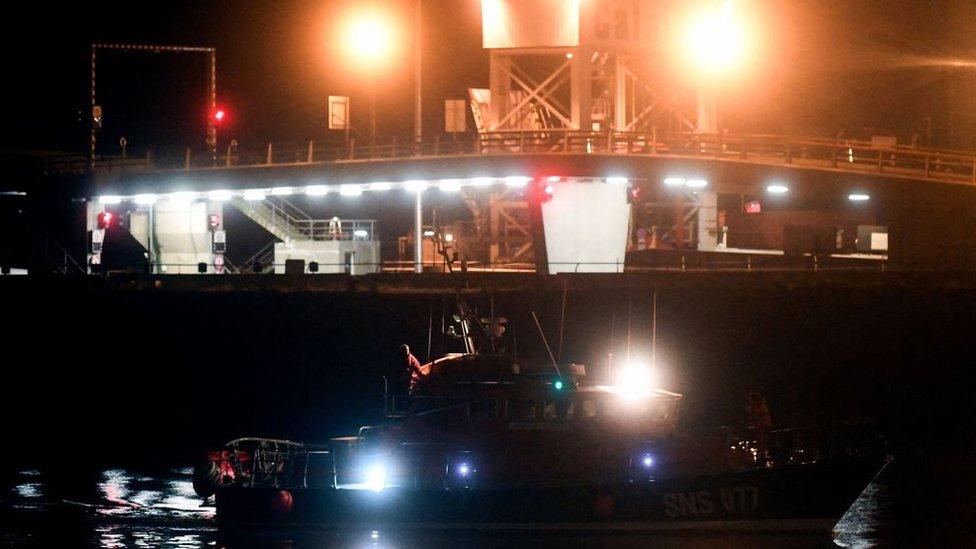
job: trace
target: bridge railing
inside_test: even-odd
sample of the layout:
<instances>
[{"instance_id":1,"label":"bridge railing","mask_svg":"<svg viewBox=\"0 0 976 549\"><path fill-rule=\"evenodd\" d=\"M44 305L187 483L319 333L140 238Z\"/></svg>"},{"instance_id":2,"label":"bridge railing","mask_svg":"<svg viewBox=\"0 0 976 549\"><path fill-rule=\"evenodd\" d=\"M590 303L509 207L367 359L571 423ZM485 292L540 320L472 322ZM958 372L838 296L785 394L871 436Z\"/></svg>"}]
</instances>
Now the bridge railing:
<instances>
[{"instance_id":1,"label":"bridge railing","mask_svg":"<svg viewBox=\"0 0 976 549\"><path fill-rule=\"evenodd\" d=\"M414 157L438 157L467 155L586 154L639 155L706 158L762 164L807 166L848 172L880 174L950 182L976 184L976 154L971 152L898 146L883 146L864 140L748 134L716 134L555 130L535 131L498 131L458 137L433 136L421 142L399 139L367 144L352 141L343 145L325 145L313 142L270 143L257 147L228 146L218 151L215 159L210 151L186 150L182 154L156 155L148 152L141 156L97 156L94 165L96 172L107 173L258 166L323 162L368 161ZM80 155L48 158L47 171L79 173L88 169L88 160Z\"/></svg>"},{"instance_id":2,"label":"bridge railing","mask_svg":"<svg viewBox=\"0 0 976 549\"><path fill-rule=\"evenodd\" d=\"M759 253L753 254L714 254L706 259L699 254L670 254L650 261L600 262L549 262L551 272L566 273L617 272L632 273L660 273L687 274L717 272L736 273L839 273L924 272L946 268L959 269L958 264L934 267L930 264L891 264L886 256L822 256L808 254L792 257ZM271 273L285 268L285 263L274 259L273 242L236 265L225 264L223 274ZM494 273L528 273L537 272L534 263L490 262L469 261L463 268L469 272ZM351 268L359 274L379 272L392 273L412 273L416 266L410 259L373 262L356 262ZM200 263L161 263L155 265L154 273L197 273ZM462 270L461 263L455 263L450 270L443 260L423 261L424 272L435 273L458 272ZM351 266L344 262L316 262L323 273L348 270ZM207 264L206 274L218 274L214 266ZM148 272L144 269L132 268L125 272Z\"/></svg>"}]
</instances>

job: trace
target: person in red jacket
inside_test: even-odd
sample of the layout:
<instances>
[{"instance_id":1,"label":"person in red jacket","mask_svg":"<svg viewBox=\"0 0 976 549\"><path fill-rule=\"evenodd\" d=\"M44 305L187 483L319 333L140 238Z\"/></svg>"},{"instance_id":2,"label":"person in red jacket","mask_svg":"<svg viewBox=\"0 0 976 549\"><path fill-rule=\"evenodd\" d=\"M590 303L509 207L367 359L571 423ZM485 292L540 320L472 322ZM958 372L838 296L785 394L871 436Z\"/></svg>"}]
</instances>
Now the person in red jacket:
<instances>
[{"instance_id":1,"label":"person in red jacket","mask_svg":"<svg viewBox=\"0 0 976 549\"><path fill-rule=\"evenodd\" d=\"M411 353L408 345L404 344L400 347L403 358L403 365L402 378L404 382L403 387L408 387L410 391L414 390L421 376L424 375L419 360Z\"/></svg>"}]
</instances>

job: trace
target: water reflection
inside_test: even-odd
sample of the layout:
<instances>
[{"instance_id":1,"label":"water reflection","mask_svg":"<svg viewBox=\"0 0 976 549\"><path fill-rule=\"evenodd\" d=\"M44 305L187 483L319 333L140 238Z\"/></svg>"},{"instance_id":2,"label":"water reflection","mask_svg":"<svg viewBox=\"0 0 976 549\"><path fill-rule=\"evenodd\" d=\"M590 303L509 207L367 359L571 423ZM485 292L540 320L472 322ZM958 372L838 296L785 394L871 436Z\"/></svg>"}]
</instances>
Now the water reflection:
<instances>
[{"instance_id":1,"label":"water reflection","mask_svg":"<svg viewBox=\"0 0 976 549\"><path fill-rule=\"evenodd\" d=\"M487 546L499 547L589 545L605 547L643 547L650 543L658 547L720 547L744 545L762 547L820 547L832 545L828 534L801 535L716 533L697 535L673 533L595 534L530 532L519 534L491 532L363 529L229 535L216 530L214 506L203 504L192 489L192 471L187 467L147 473L113 468L90 475L81 473L67 478L62 474L50 476L36 470L23 470L11 476L4 488L0 511L0 545L65 546L84 546L105 548L144 547L183 549L217 548L222 549L293 549L335 547L361 548ZM860 548L878 543L878 524L883 522L889 505L889 488L881 481L869 487L837 526L833 542L842 547Z\"/></svg>"}]
</instances>

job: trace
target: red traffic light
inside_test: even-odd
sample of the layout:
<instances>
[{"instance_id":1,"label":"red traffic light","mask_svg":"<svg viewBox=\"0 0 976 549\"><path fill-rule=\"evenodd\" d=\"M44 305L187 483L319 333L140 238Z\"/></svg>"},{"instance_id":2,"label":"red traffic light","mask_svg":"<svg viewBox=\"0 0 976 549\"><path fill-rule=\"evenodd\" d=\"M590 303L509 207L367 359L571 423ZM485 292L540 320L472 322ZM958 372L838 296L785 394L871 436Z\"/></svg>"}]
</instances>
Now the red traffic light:
<instances>
[{"instance_id":1,"label":"red traffic light","mask_svg":"<svg viewBox=\"0 0 976 549\"><path fill-rule=\"evenodd\" d=\"M224 123L228 120L228 111L223 107L217 107L211 114L211 122L215 125L220 125Z\"/></svg>"},{"instance_id":2,"label":"red traffic light","mask_svg":"<svg viewBox=\"0 0 976 549\"><path fill-rule=\"evenodd\" d=\"M108 211L103 211L98 214L97 219L97 225L98 229L105 229L109 227L113 224L115 216L112 212Z\"/></svg>"}]
</instances>

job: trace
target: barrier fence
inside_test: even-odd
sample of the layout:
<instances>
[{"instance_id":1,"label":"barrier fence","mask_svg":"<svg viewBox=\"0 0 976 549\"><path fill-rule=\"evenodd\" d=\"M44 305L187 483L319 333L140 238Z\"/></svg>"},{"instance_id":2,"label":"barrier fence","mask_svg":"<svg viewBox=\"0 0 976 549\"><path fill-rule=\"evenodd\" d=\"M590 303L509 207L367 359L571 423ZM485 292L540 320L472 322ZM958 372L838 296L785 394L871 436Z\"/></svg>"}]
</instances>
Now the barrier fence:
<instances>
[{"instance_id":1,"label":"barrier fence","mask_svg":"<svg viewBox=\"0 0 976 549\"><path fill-rule=\"evenodd\" d=\"M857 173L870 173L956 183L976 184L976 155L972 152L883 145L864 140L768 135L748 135L604 131L544 130L491 132L454 138L434 136L421 142L399 139L372 144L324 145L312 141L241 146L234 144L222 147L215 162L207 150L146 151L138 155L98 155L94 163L95 172L148 172L160 170L180 170L375 160L417 157L440 157L484 155L567 154L600 154L706 158L776 165L795 165ZM49 173L80 173L89 170L88 158L79 155L49 157L44 166Z\"/></svg>"}]
</instances>

